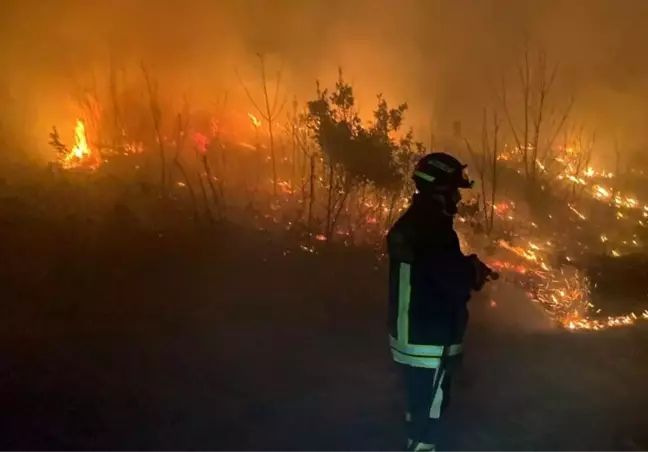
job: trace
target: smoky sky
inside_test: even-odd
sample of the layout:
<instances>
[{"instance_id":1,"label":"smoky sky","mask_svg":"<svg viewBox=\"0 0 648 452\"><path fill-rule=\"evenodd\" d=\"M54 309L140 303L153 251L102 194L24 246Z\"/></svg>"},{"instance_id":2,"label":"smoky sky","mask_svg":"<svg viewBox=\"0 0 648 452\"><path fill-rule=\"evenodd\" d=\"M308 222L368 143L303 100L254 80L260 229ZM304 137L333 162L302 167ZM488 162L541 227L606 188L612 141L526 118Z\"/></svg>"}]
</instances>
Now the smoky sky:
<instances>
[{"instance_id":1,"label":"smoky sky","mask_svg":"<svg viewBox=\"0 0 648 452\"><path fill-rule=\"evenodd\" d=\"M223 88L242 94L235 70L252 86L256 78L254 53L270 54L270 73L282 66L286 91L304 101L313 94L316 78L330 86L342 65L346 78L355 85L361 108L371 108L379 91L391 102L409 101L410 123L420 135L429 133L430 127L444 134L455 120L474 121L486 101L489 82L511 74L525 41L542 46L559 70L554 96L557 103L573 94L575 99L573 118L609 140L614 138L636 148L648 143L648 49L648 1L642 0L400 0L235 0L221 1L193 0L33 1L4 0L0 17L0 45L4 84L12 87L34 115L34 131L47 130L55 120L67 120L73 107L66 101L70 78L86 76L90 69L105 66L111 57L127 65L145 59L170 91L189 92L196 98L206 100Z\"/></svg>"}]
</instances>

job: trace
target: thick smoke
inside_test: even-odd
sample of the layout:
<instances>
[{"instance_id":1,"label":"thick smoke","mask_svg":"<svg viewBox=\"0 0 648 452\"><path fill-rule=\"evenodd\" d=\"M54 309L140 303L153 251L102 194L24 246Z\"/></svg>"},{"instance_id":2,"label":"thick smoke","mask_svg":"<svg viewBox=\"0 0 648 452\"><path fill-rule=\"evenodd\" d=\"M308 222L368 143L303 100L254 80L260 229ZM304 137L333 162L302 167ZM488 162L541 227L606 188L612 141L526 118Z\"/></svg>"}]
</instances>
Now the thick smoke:
<instances>
[{"instance_id":1,"label":"thick smoke","mask_svg":"<svg viewBox=\"0 0 648 452\"><path fill-rule=\"evenodd\" d=\"M574 118L596 131L602 143L618 140L629 150L645 146L648 97L648 61L644 57L648 48L648 1L563 0L521 1L510 0L460 1L411 0L403 2L380 0L343 1L339 0L234 0L224 1L200 0L116 0L97 3L74 0L48 2L11 0L2 3L0 47L3 71L2 86L30 116L32 139L44 141L52 124L68 125L76 110L69 98L71 82L105 70L110 59L136 67L143 58L158 76L170 95L190 94L195 101L208 103L220 89L242 94L235 70L251 85L256 78L254 53L272 54L273 74L282 63L288 91L304 101L313 93L316 78L330 85L342 65L348 80L356 85L361 109L372 109L378 91L392 102L408 101L411 107L409 121L424 142L432 127L440 134L450 133L452 121L461 120L470 125L480 113L491 86L505 74L510 77L526 40L544 46L550 59L560 65L554 97L575 96Z\"/></svg>"}]
</instances>

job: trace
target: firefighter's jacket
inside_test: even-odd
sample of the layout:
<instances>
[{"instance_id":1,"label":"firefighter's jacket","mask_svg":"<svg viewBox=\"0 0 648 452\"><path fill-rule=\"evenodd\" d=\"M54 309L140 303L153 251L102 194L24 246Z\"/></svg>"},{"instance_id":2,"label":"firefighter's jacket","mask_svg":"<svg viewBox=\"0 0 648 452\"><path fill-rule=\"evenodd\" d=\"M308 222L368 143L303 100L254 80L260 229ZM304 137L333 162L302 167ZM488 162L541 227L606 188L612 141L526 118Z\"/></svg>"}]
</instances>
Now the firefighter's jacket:
<instances>
[{"instance_id":1,"label":"firefighter's jacket","mask_svg":"<svg viewBox=\"0 0 648 452\"><path fill-rule=\"evenodd\" d=\"M468 302L477 276L475 266L469 257L462 254L457 234L453 228L453 217L443 214L440 209L429 206L416 200L390 230L387 236L390 272L389 281L389 325L392 356L396 362L417 367L438 368L442 357L461 354L461 345L468 321Z\"/></svg>"}]
</instances>

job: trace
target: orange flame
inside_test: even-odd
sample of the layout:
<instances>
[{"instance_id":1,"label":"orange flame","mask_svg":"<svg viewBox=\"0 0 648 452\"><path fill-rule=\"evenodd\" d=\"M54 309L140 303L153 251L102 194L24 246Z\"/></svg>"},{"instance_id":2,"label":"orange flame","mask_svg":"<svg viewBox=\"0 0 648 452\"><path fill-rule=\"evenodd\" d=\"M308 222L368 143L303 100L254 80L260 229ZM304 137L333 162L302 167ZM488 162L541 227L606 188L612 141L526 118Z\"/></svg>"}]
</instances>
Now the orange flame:
<instances>
[{"instance_id":1,"label":"orange flame","mask_svg":"<svg viewBox=\"0 0 648 452\"><path fill-rule=\"evenodd\" d=\"M254 126L254 127L258 128L261 126L261 122L257 117L250 113L248 113L248 116L252 122L252 123Z\"/></svg>"},{"instance_id":2,"label":"orange flame","mask_svg":"<svg viewBox=\"0 0 648 452\"><path fill-rule=\"evenodd\" d=\"M208 139L204 134L197 132L193 134L193 138L196 150L200 153L203 154L207 153L207 148L209 140Z\"/></svg>"},{"instance_id":3,"label":"orange flame","mask_svg":"<svg viewBox=\"0 0 648 452\"><path fill-rule=\"evenodd\" d=\"M75 143L69 153L63 157L61 164L65 169L75 168L83 166L93 169L98 168L99 164L88 144L84 121L78 119L76 122L75 131Z\"/></svg>"}]
</instances>

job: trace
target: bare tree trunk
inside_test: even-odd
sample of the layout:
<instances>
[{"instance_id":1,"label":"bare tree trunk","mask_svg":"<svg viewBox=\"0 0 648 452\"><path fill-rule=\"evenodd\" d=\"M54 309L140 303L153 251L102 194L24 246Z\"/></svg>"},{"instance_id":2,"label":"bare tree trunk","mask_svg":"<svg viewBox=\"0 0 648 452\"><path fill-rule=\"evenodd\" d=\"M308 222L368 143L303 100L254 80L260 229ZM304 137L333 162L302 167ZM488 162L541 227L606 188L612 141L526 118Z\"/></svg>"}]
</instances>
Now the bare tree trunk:
<instances>
[{"instance_id":1,"label":"bare tree trunk","mask_svg":"<svg viewBox=\"0 0 648 452\"><path fill-rule=\"evenodd\" d=\"M314 154L310 156L309 186L309 194L308 217L307 225L309 236L312 232L313 210L315 199L315 181L316 159L316 155Z\"/></svg>"},{"instance_id":2,"label":"bare tree trunk","mask_svg":"<svg viewBox=\"0 0 648 452\"><path fill-rule=\"evenodd\" d=\"M296 99L293 103L293 118L291 122L291 194L295 194L296 175L298 163L297 143L296 136L296 114L297 104Z\"/></svg>"},{"instance_id":3,"label":"bare tree trunk","mask_svg":"<svg viewBox=\"0 0 648 452\"><path fill-rule=\"evenodd\" d=\"M161 176L160 180L162 193L162 197L166 199L166 179L167 169L163 137L161 131L161 111L158 98L157 86L158 85L151 80L147 67L142 63L142 71L146 84L149 97L149 104L154 127L159 148L160 161L161 165Z\"/></svg>"},{"instance_id":4,"label":"bare tree trunk","mask_svg":"<svg viewBox=\"0 0 648 452\"><path fill-rule=\"evenodd\" d=\"M377 194L378 202L377 223L382 224L384 213L384 206L385 196L382 192Z\"/></svg>"},{"instance_id":5,"label":"bare tree trunk","mask_svg":"<svg viewBox=\"0 0 648 452\"><path fill-rule=\"evenodd\" d=\"M300 171L300 184L302 204L303 206L307 205L309 191L307 187L307 180L309 180L311 176L307 172L307 168L311 168L306 166L307 159L303 155L302 157ZM309 164L311 164L310 157L309 158Z\"/></svg>"},{"instance_id":6,"label":"bare tree trunk","mask_svg":"<svg viewBox=\"0 0 648 452\"><path fill-rule=\"evenodd\" d=\"M202 161L206 176L214 202L216 206L219 216L222 216L224 212L222 211L224 210L222 204L223 200L220 198L214 185L213 180L214 176L209 163L208 157L206 154L202 156Z\"/></svg>"},{"instance_id":7,"label":"bare tree trunk","mask_svg":"<svg viewBox=\"0 0 648 452\"><path fill-rule=\"evenodd\" d=\"M523 154L525 170L525 174L527 181L531 181L531 185L535 182L530 177L531 170L530 169L528 157L529 133L529 111L530 107L529 103L530 99L530 76L529 55L528 42L525 43L524 60L524 75L522 79L524 102L524 135L523 133L524 140L523 144L524 148Z\"/></svg>"},{"instance_id":8,"label":"bare tree trunk","mask_svg":"<svg viewBox=\"0 0 648 452\"><path fill-rule=\"evenodd\" d=\"M328 194L327 204L326 223L326 227L327 235L330 230L330 226L332 221L333 211L334 206L333 205L333 195L334 187L333 183L335 174L332 162L329 166ZM331 238L327 237L327 241Z\"/></svg>"},{"instance_id":9,"label":"bare tree trunk","mask_svg":"<svg viewBox=\"0 0 648 452\"><path fill-rule=\"evenodd\" d=\"M523 123L520 132L514 123L507 101L507 87L503 77L501 91L503 110L518 148L522 150L522 159L524 170L527 200L531 206L536 205L536 197L539 184L539 175L538 168L540 164L539 160L545 160L550 153L554 142L565 122L571 110L573 99L569 103L552 134L544 125L547 121L547 114L551 114L553 110L548 108L547 97L550 92L557 73L557 65L548 71L546 53L542 50L538 51L537 63L532 70L529 57L529 46L528 41L525 45L523 63L518 66L518 76L522 93ZM546 150L540 155L541 146ZM532 136L532 143L528 142ZM543 136L549 139L544 141Z\"/></svg>"},{"instance_id":10,"label":"bare tree trunk","mask_svg":"<svg viewBox=\"0 0 648 452\"><path fill-rule=\"evenodd\" d=\"M490 222L488 226L487 232L490 236L494 228L494 217L496 196L498 185L498 174L497 167L498 155L499 137L500 123L497 111L494 111L493 116L493 137L492 160L492 177L491 192L490 215Z\"/></svg>"},{"instance_id":11,"label":"bare tree trunk","mask_svg":"<svg viewBox=\"0 0 648 452\"><path fill-rule=\"evenodd\" d=\"M272 126L271 122L268 123L270 146L271 159L273 182L273 196L276 197L277 195L277 185L278 181L277 176L277 168L275 151L274 144L274 138Z\"/></svg>"},{"instance_id":12,"label":"bare tree trunk","mask_svg":"<svg viewBox=\"0 0 648 452\"><path fill-rule=\"evenodd\" d=\"M587 172L591 161L593 149L596 138L596 133L593 133L590 139L587 144L587 148L586 153L584 160L584 167ZM582 197L585 187L584 185L581 185L580 190L578 197L580 199Z\"/></svg>"},{"instance_id":13,"label":"bare tree trunk","mask_svg":"<svg viewBox=\"0 0 648 452\"><path fill-rule=\"evenodd\" d=\"M198 179L201 191L206 216L212 224L214 220L206 190L204 184L203 178L198 171Z\"/></svg>"},{"instance_id":14,"label":"bare tree trunk","mask_svg":"<svg viewBox=\"0 0 648 452\"><path fill-rule=\"evenodd\" d=\"M259 132L257 127L256 132L256 154L255 152L256 160L256 179L254 187L250 201L250 207L252 207L256 198L257 193L259 188L262 170L263 162L261 154L261 147L259 137Z\"/></svg>"},{"instance_id":15,"label":"bare tree trunk","mask_svg":"<svg viewBox=\"0 0 648 452\"><path fill-rule=\"evenodd\" d=\"M176 145L176 151L173 162L180 172L185 182L187 188L190 194L194 213L194 219L197 223L199 219L199 212L197 204L197 198L191 183L191 181L184 167L180 161L180 155L183 145L187 127L186 123L183 124L182 115L178 113L177 120Z\"/></svg>"},{"instance_id":16,"label":"bare tree trunk","mask_svg":"<svg viewBox=\"0 0 648 452\"><path fill-rule=\"evenodd\" d=\"M330 229L327 235L329 237L328 241L330 242L332 240L334 232L342 210L345 206L350 193L350 188L347 183L345 185L342 196L336 209L335 214L332 220L330 225Z\"/></svg>"},{"instance_id":17,"label":"bare tree trunk","mask_svg":"<svg viewBox=\"0 0 648 452\"><path fill-rule=\"evenodd\" d=\"M114 64L114 60L111 53L110 63L109 88L111 100L113 116L112 150L116 151L121 140L121 128L120 109L117 91L117 82Z\"/></svg>"},{"instance_id":18,"label":"bare tree trunk","mask_svg":"<svg viewBox=\"0 0 648 452\"><path fill-rule=\"evenodd\" d=\"M619 183L621 180L621 157L619 145L617 140L615 139L614 143L615 163L615 175L614 179L615 181L612 187L612 201L614 202L616 197L619 192Z\"/></svg>"},{"instance_id":19,"label":"bare tree trunk","mask_svg":"<svg viewBox=\"0 0 648 452\"><path fill-rule=\"evenodd\" d=\"M273 126L274 122L284 108L285 100L284 98L280 105L278 102L282 71L278 71L273 102L271 103L267 85L267 79L265 61L265 57L261 54L257 54L259 59L264 98L265 108L261 109L257 104L244 83L239 76L239 80L245 91L246 95L257 111L267 122L268 126L269 140L272 167L273 183L273 195L276 199L277 193L277 186L278 182L274 133Z\"/></svg>"}]
</instances>

